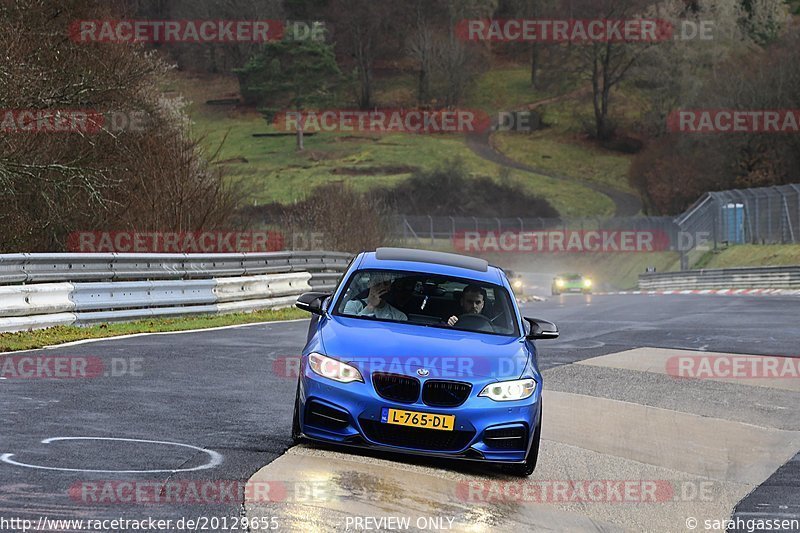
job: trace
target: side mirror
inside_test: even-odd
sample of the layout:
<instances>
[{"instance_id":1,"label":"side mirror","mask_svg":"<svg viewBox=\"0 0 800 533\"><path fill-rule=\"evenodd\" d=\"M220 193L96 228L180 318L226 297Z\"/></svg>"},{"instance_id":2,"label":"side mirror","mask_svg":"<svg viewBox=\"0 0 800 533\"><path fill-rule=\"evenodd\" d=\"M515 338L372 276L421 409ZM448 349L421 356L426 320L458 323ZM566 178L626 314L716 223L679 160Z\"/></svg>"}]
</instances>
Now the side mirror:
<instances>
[{"instance_id":1,"label":"side mirror","mask_svg":"<svg viewBox=\"0 0 800 533\"><path fill-rule=\"evenodd\" d=\"M297 308L316 314L323 314L323 309L322 305L324 300L331 295L330 293L318 292L309 292L301 295L297 300L295 304Z\"/></svg>"},{"instance_id":2,"label":"side mirror","mask_svg":"<svg viewBox=\"0 0 800 533\"><path fill-rule=\"evenodd\" d=\"M559 331L557 327L554 323L541 319L539 319L524 317L524 320L528 322L530 326L530 332L526 335L526 339L532 340L535 339L555 339L559 337Z\"/></svg>"}]
</instances>

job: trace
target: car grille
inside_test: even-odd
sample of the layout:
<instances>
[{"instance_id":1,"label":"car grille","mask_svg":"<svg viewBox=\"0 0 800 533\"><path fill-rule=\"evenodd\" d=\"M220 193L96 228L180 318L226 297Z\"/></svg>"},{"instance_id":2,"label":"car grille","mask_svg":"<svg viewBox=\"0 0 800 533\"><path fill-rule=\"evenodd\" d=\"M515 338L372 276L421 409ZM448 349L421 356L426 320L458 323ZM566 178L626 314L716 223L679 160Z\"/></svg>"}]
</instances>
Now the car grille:
<instances>
[{"instance_id":1,"label":"car grille","mask_svg":"<svg viewBox=\"0 0 800 533\"><path fill-rule=\"evenodd\" d=\"M437 451L456 451L465 448L469 443L474 435L474 431L447 431L400 426L378 422L371 420L359 419L366 436L371 440L378 443L393 446L397 446L422 450Z\"/></svg>"},{"instance_id":2,"label":"car grille","mask_svg":"<svg viewBox=\"0 0 800 533\"><path fill-rule=\"evenodd\" d=\"M420 383L418 379L411 377L394 374L380 373L372 373L372 381L376 391L381 397L390 400L403 403L413 403L419 398L420 390Z\"/></svg>"},{"instance_id":3,"label":"car grille","mask_svg":"<svg viewBox=\"0 0 800 533\"><path fill-rule=\"evenodd\" d=\"M425 382L422 395L422 400L426 405L441 407L453 407L458 406L464 403L468 397L472 388L472 384L452 381L429 380Z\"/></svg>"}]
</instances>

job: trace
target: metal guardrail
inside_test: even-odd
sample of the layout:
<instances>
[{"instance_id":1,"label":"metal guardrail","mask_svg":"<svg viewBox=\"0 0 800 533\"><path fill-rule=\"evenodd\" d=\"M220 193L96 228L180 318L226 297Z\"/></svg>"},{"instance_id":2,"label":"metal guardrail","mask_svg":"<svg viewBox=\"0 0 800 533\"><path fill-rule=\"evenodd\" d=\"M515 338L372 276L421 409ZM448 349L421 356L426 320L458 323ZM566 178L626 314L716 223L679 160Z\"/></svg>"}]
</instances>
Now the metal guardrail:
<instances>
[{"instance_id":1,"label":"metal guardrail","mask_svg":"<svg viewBox=\"0 0 800 533\"><path fill-rule=\"evenodd\" d=\"M238 276L293 272L322 272L344 268L352 256L346 253L317 251L299 252L286 252L206 254L77 253L29 253L0 255L0 284L19 283L34 283L52 281L114 281L152 279L181 279Z\"/></svg>"},{"instance_id":2,"label":"metal guardrail","mask_svg":"<svg viewBox=\"0 0 800 533\"><path fill-rule=\"evenodd\" d=\"M247 311L291 306L298 295L306 291L333 289L349 263L350 254L331 252L278 252L245 254L18 254L0 255L0 285L0 310L0 332L13 331L72 324L79 325L146 318Z\"/></svg>"},{"instance_id":3,"label":"metal guardrail","mask_svg":"<svg viewBox=\"0 0 800 533\"><path fill-rule=\"evenodd\" d=\"M720 269L692 270L677 272L639 274L639 288L643 290L678 290L701 289L739 289L766 288L785 289L800 288L800 266L789 266L785 267L751 267Z\"/></svg>"}]
</instances>

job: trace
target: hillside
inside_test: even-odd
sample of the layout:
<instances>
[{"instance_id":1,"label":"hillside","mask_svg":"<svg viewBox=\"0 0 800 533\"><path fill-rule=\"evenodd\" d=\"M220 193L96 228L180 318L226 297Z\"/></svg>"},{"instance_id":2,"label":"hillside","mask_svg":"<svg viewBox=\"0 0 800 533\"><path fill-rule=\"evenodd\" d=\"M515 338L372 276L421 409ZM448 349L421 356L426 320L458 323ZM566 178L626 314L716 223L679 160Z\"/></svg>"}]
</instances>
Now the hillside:
<instances>
[{"instance_id":1,"label":"hillside","mask_svg":"<svg viewBox=\"0 0 800 533\"><path fill-rule=\"evenodd\" d=\"M446 134L415 135L409 134L321 133L305 138L305 151L296 151L294 137L256 137L252 135L277 131L256 109L239 105L207 105L208 100L239 97L236 78L184 73L177 74L169 89L172 94L180 94L189 102L188 111L194 124L194 134L202 139L230 180L241 184L246 188L249 205L258 205L271 202L292 203L304 198L313 187L328 182L345 180L359 190L396 185L418 169L431 170L450 160L458 160L473 175L515 181L531 194L546 200L564 217L614 215L614 202L608 196L589 187L585 181L633 195L625 177L631 156L596 147L582 139L574 120L564 117L559 124L556 119L565 114L564 109L586 98L580 94L564 100L545 115L554 119L553 126L533 134L495 133L490 139L495 150L523 163L532 162L542 169L540 173L508 168L481 157L469 148L464 135ZM487 72L476 85L464 107L485 110L492 116L508 108L523 107L548 95L536 94L523 80L528 71L521 68L503 68ZM391 105L409 104L401 89L403 82L384 80L375 100Z\"/></svg>"}]
</instances>

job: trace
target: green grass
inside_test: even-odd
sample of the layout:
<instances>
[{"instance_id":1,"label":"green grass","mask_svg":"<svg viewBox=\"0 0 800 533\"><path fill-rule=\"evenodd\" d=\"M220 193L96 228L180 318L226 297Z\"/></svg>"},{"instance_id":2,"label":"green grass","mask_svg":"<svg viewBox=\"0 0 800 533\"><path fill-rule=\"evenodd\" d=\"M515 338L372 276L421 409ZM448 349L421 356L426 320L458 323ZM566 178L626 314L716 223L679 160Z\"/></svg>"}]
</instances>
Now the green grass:
<instances>
[{"instance_id":1,"label":"green grass","mask_svg":"<svg viewBox=\"0 0 800 533\"><path fill-rule=\"evenodd\" d=\"M256 113L220 118L197 112L193 117L196 135L203 135L210 152L214 153L221 146L217 159L222 162L230 179L241 184L248 193L249 202L261 204L271 202L288 203L303 199L314 186L345 179L359 191L380 186L391 186L410 176L410 172L387 175L342 176L334 173L337 168L370 168L408 166L430 170L452 160L460 161L471 174L493 177L501 175L501 167L478 157L468 149L461 135L411 135L401 134L374 136L325 133L305 138L305 152L296 151L294 137L254 138L251 133L271 131L271 127ZM545 198L564 216L593 216L613 213L613 205L609 199L583 186L525 172L513 171L510 175L532 194Z\"/></svg>"},{"instance_id":2,"label":"green grass","mask_svg":"<svg viewBox=\"0 0 800 533\"><path fill-rule=\"evenodd\" d=\"M800 265L800 245L735 245L719 251L706 253L693 268L721 268Z\"/></svg>"},{"instance_id":3,"label":"green grass","mask_svg":"<svg viewBox=\"0 0 800 533\"><path fill-rule=\"evenodd\" d=\"M530 68L516 67L509 68L499 68L488 71L478 78L474 86L465 99L465 107L482 109L488 112L494 112L514 109L527 104L552 96L551 92L534 90L530 85Z\"/></svg>"},{"instance_id":4,"label":"green grass","mask_svg":"<svg viewBox=\"0 0 800 533\"><path fill-rule=\"evenodd\" d=\"M497 178L502 174L501 167L478 157L467 148L462 135L416 135L396 134L383 136L345 133L328 133L305 137L305 151L297 152L295 137L255 137L251 134L275 131L259 113L252 110L236 110L230 107L204 105L206 99L234 96L238 86L234 78L200 78L184 75L170 85L193 103L187 109L193 121L193 135L203 138L205 145L231 181L240 184L245 190L248 204L262 204L271 202L290 203L303 199L315 186L345 179L358 190L395 185L410 176L411 172L387 173L387 167L409 167L430 170L452 160L460 161L471 175ZM610 199L581 185L525 172L511 171L510 175L529 192L545 199L564 217L599 216L613 213L614 207ZM548 96L530 90L527 80L527 68L508 68L490 71L482 76L465 106L490 110L510 108ZM387 105L406 100L413 91L413 76L400 75L376 81L378 100ZM342 168L367 169L371 174L354 176L340 174Z\"/></svg>"},{"instance_id":5,"label":"green grass","mask_svg":"<svg viewBox=\"0 0 800 533\"><path fill-rule=\"evenodd\" d=\"M417 81L416 73L410 72L400 72L400 73L378 76L374 79L373 88L377 107L410 107L416 105L417 101L416 91Z\"/></svg>"},{"instance_id":6,"label":"green grass","mask_svg":"<svg viewBox=\"0 0 800 533\"><path fill-rule=\"evenodd\" d=\"M543 120L553 131L564 134L587 134L587 127L594 124L594 112L590 85L583 85L580 93L543 106L539 109L543 114ZM628 84L623 83L613 89L611 93L609 119L623 131L630 127L636 121L641 119L643 110L647 107L647 101L643 91Z\"/></svg>"},{"instance_id":7,"label":"green grass","mask_svg":"<svg viewBox=\"0 0 800 533\"><path fill-rule=\"evenodd\" d=\"M565 136L555 135L550 131L544 130L529 134L498 133L493 136L493 141L498 149L511 158L534 167L541 168L547 171L606 185L625 192L634 192L628 181L628 172L633 157L602 149L587 142L576 141Z\"/></svg>"},{"instance_id":8,"label":"green grass","mask_svg":"<svg viewBox=\"0 0 800 533\"><path fill-rule=\"evenodd\" d=\"M308 317L308 313L292 308L256 311L251 313L237 313L218 315L202 315L193 317L179 318L150 319L131 322L104 324L86 327L68 326L60 326L26 332L0 333L0 352L33 349L84 339L105 338L131 334L178 331L210 328L231 325L294 319Z\"/></svg>"}]
</instances>

